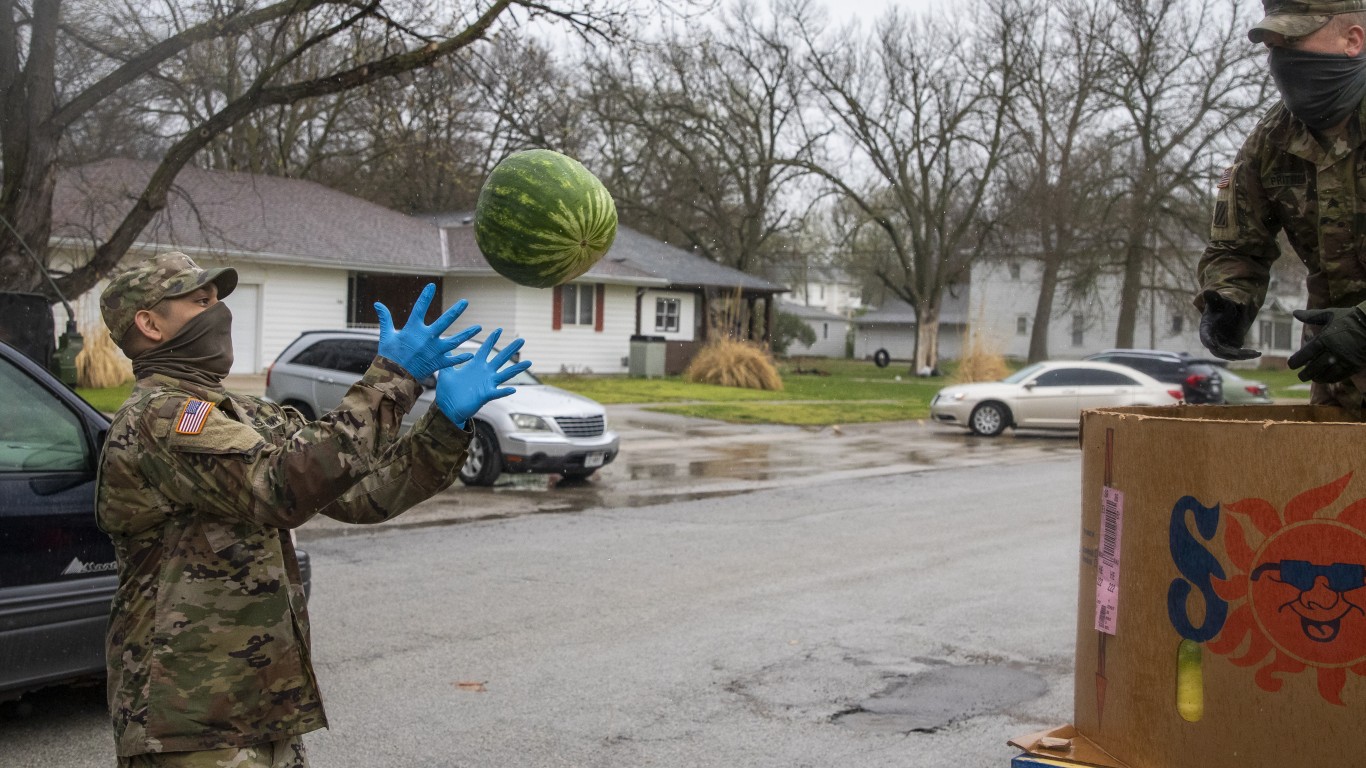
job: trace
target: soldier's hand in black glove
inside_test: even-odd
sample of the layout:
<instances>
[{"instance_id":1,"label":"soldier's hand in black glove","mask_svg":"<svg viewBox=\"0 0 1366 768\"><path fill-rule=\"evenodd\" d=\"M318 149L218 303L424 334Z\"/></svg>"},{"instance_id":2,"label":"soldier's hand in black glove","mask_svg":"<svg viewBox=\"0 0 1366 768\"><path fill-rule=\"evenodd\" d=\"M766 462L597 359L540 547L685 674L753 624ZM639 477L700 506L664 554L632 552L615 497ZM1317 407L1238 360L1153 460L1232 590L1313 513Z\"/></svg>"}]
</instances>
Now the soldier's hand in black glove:
<instances>
[{"instance_id":1,"label":"soldier's hand in black glove","mask_svg":"<svg viewBox=\"0 0 1366 768\"><path fill-rule=\"evenodd\" d=\"M1200 336L1202 344L1215 356L1228 360L1242 360L1260 357L1260 352L1254 349L1243 347L1244 337L1256 312L1211 290L1203 292L1204 308L1200 323Z\"/></svg>"},{"instance_id":2,"label":"soldier's hand in black glove","mask_svg":"<svg viewBox=\"0 0 1366 768\"><path fill-rule=\"evenodd\" d=\"M1289 358L1288 364L1292 369L1301 368L1298 372L1299 380L1326 383L1338 382L1366 369L1366 313L1359 307L1311 310L1294 310L1293 317L1308 325L1323 326L1316 335Z\"/></svg>"}]
</instances>

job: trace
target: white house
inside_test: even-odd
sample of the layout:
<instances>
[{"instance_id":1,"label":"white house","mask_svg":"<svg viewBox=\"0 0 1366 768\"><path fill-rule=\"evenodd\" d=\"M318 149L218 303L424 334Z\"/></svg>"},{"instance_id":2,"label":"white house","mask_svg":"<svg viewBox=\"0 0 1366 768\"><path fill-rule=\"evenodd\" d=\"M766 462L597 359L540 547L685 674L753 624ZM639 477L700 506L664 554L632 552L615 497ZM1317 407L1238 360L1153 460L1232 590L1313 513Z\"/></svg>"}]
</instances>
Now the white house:
<instances>
[{"instance_id":1,"label":"white house","mask_svg":"<svg viewBox=\"0 0 1366 768\"><path fill-rule=\"evenodd\" d=\"M975 330L1008 357L1027 358L1033 329L1042 268L1036 260L982 262L972 267L969 312ZM1102 275L1090 300L1070 303L1060 293L1052 311L1048 337L1049 357L1057 359L1077 358L1115 346L1121 284L1119 275ZM1189 303L1195 287L1174 285L1164 301L1157 292L1146 292L1139 306L1134 343L1135 347L1189 353L1198 357L1207 354L1199 339L1199 312ZM1305 305L1304 285L1277 281L1246 342L1262 351L1264 360L1284 359L1298 347L1299 323L1290 316L1291 309Z\"/></svg>"},{"instance_id":2,"label":"white house","mask_svg":"<svg viewBox=\"0 0 1366 768\"><path fill-rule=\"evenodd\" d=\"M888 298L879 306L854 319L854 358L859 359L870 359L880 350L886 351L892 360L909 361L914 359L916 336L916 317L913 307L898 298ZM939 358L947 360L957 359L963 353L968 327L968 291L966 285L956 285L945 291L940 313L939 346Z\"/></svg>"},{"instance_id":3,"label":"white house","mask_svg":"<svg viewBox=\"0 0 1366 768\"><path fill-rule=\"evenodd\" d=\"M504 328L504 338L525 337L527 355L541 372L626 373L633 334L661 335L669 339L676 373L706 336L707 308L733 289L743 300L750 332L762 334L772 323L753 319L769 312L781 287L622 227L609 254L574 283L552 289L526 288L497 275L478 252L466 216L410 217L308 181L187 168L180 173L167 206L141 234L129 257L171 248L186 252L203 266L233 266L240 275L238 288L226 301L234 316L235 373L262 372L297 334L308 329L371 325L377 320L372 303L382 301L401 318L427 281L439 285L439 307L467 297L471 306L458 322ZM139 195L156 164L130 160L108 160L63 172L54 197L54 261L81 262L113 229L129 202ZM97 299L103 283L74 302L83 333L101 328Z\"/></svg>"},{"instance_id":4,"label":"white house","mask_svg":"<svg viewBox=\"0 0 1366 768\"><path fill-rule=\"evenodd\" d=\"M807 345L798 340L792 341L787 350L787 356L811 356L843 358L848 356L846 348L851 321L846 317L821 308L781 301L778 306L778 310L798 317L814 331L816 340L811 345Z\"/></svg>"}]
</instances>

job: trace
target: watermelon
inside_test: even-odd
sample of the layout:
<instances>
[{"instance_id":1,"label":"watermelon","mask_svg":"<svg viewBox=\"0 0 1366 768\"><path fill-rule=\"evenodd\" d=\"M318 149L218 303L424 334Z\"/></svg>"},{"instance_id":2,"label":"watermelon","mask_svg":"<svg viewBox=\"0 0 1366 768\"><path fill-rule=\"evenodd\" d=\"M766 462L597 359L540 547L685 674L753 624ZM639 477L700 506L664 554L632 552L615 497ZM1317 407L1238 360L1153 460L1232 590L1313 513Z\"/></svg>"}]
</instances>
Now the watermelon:
<instances>
[{"instance_id":1,"label":"watermelon","mask_svg":"<svg viewBox=\"0 0 1366 768\"><path fill-rule=\"evenodd\" d=\"M563 284L583 274L608 251L616 235L617 217L614 201L600 180L575 159L551 150L535 149L510 154L493 169L480 191L474 218L475 239L486 260L498 273L519 284L541 288Z\"/></svg>"}]
</instances>

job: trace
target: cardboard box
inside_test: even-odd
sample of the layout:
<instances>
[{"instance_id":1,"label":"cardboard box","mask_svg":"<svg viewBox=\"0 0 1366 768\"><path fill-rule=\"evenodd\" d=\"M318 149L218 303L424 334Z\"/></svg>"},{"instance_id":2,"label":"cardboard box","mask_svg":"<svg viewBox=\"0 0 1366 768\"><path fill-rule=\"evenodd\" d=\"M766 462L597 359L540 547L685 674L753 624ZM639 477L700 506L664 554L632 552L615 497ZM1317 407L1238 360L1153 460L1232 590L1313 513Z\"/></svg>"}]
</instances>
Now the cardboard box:
<instances>
[{"instance_id":1,"label":"cardboard box","mask_svg":"<svg viewBox=\"0 0 1366 768\"><path fill-rule=\"evenodd\" d=\"M1366 765L1366 442L1366 424L1351 423L1339 409L1317 406L1175 406L1091 411L1083 414L1083 509L1074 714L1076 736L1097 750L1095 764L1151 768L1268 768Z\"/></svg>"}]
</instances>

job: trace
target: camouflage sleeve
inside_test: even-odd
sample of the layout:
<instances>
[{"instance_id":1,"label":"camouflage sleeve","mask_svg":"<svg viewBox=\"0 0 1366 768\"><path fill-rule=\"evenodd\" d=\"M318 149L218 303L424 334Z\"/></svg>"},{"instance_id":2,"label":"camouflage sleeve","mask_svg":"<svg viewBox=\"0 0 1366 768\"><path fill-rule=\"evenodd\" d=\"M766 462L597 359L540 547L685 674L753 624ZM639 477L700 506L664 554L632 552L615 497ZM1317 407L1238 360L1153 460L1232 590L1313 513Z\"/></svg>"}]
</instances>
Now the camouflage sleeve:
<instances>
[{"instance_id":1,"label":"camouflage sleeve","mask_svg":"<svg viewBox=\"0 0 1366 768\"><path fill-rule=\"evenodd\" d=\"M465 460L472 432L458 428L434 406L407 435L389 448L377 468L348 490L342 497L320 510L320 514L347 523L373 524L386 521L444 490L452 484Z\"/></svg>"},{"instance_id":2,"label":"camouflage sleeve","mask_svg":"<svg viewBox=\"0 0 1366 768\"><path fill-rule=\"evenodd\" d=\"M140 462L142 475L170 500L220 517L286 528L302 524L388 460L390 447L399 437L402 417L412 406L421 390L417 382L388 360L378 357L362 379L351 387L337 408L278 441L269 441L254 429L214 408L196 434L183 434L176 429L177 413L187 398L173 396L151 406L151 442L165 448L144 453Z\"/></svg>"},{"instance_id":3,"label":"camouflage sleeve","mask_svg":"<svg viewBox=\"0 0 1366 768\"><path fill-rule=\"evenodd\" d=\"M1281 227L1266 201L1258 170L1260 164L1249 149L1255 142L1255 134L1239 153L1237 161L1220 176L1211 226L1210 240L1198 265L1200 288L1194 301L1195 306L1203 311L1204 301L1201 295L1206 291L1214 291L1242 305L1249 310L1247 317L1255 316L1265 299L1272 264L1280 254L1275 238Z\"/></svg>"}]
</instances>

